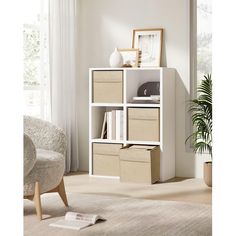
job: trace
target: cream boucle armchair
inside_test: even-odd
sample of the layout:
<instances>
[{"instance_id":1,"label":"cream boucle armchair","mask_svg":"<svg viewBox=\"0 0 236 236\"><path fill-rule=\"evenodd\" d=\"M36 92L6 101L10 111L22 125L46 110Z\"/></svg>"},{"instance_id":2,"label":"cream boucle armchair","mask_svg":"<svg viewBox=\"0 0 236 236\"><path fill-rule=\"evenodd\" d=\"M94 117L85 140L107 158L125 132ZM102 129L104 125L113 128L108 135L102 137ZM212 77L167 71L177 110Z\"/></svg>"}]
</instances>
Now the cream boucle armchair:
<instances>
[{"instance_id":1,"label":"cream boucle armchair","mask_svg":"<svg viewBox=\"0 0 236 236\"><path fill-rule=\"evenodd\" d=\"M33 117L25 116L24 119L24 198L29 199L34 201L38 218L41 220L42 218L42 212L40 196L41 194L51 192L58 192L65 205L68 206L68 204L64 186L63 176L65 169L65 157L67 144L66 141L66 137L63 131L59 128L49 122L44 121Z\"/></svg>"}]
</instances>

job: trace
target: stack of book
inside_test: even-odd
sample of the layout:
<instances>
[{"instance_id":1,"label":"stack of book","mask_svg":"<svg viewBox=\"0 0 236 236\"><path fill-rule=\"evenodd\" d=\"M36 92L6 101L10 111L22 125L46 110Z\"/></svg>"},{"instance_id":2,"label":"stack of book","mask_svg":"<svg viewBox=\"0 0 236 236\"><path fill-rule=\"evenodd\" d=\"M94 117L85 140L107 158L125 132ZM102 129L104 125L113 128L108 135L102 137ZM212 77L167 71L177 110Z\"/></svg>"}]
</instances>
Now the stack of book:
<instances>
[{"instance_id":1,"label":"stack of book","mask_svg":"<svg viewBox=\"0 0 236 236\"><path fill-rule=\"evenodd\" d=\"M123 138L123 110L111 110L113 111L109 111L105 112L104 117L104 119L101 134L101 139L118 140L122 140Z\"/></svg>"},{"instance_id":2,"label":"stack of book","mask_svg":"<svg viewBox=\"0 0 236 236\"><path fill-rule=\"evenodd\" d=\"M147 96L143 97L139 96L137 97L133 97L130 102L131 103L136 103L140 104L144 103L144 104L148 103L149 104L156 103L160 103L160 95L150 95L152 96Z\"/></svg>"}]
</instances>

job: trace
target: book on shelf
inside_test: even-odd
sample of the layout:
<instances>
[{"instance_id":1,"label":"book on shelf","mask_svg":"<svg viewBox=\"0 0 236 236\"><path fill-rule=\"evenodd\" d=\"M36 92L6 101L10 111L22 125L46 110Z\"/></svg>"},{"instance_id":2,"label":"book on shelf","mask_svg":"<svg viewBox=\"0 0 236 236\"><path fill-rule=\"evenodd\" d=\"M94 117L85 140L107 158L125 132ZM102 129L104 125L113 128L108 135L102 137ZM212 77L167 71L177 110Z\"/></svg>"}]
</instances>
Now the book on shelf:
<instances>
[{"instance_id":1,"label":"book on shelf","mask_svg":"<svg viewBox=\"0 0 236 236\"><path fill-rule=\"evenodd\" d=\"M122 140L123 138L123 110L116 110L116 140Z\"/></svg>"},{"instance_id":2,"label":"book on shelf","mask_svg":"<svg viewBox=\"0 0 236 236\"><path fill-rule=\"evenodd\" d=\"M122 110L120 114L120 140L124 139L123 138L124 124L124 111Z\"/></svg>"},{"instance_id":3,"label":"book on shelf","mask_svg":"<svg viewBox=\"0 0 236 236\"><path fill-rule=\"evenodd\" d=\"M107 114L105 111L104 116L104 118L102 128L101 135L101 139L104 139L106 135L106 128L107 118Z\"/></svg>"},{"instance_id":4,"label":"book on shelf","mask_svg":"<svg viewBox=\"0 0 236 236\"><path fill-rule=\"evenodd\" d=\"M107 139L111 140L112 138L112 112L110 111L105 113L107 113Z\"/></svg>"},{"instance_id":5,"label":"book on shelf","mask_svg":"<svg viewBox=\"0 0 236 236\"><path fill-rule=\"evenodd\" d=\"M79 230L95 224L99 220L105 220L104 218L98 215L88 214L83 214L76 212L67 212L64 219L54 222L56 223L52 223L48 226L63 228L68 229Z\"/></svg>"},{"instance_id":6,"label":"book on shelf","mask_svg":"<svg viewBox=\"0 0 236 236\"><path fill-rule=\"evenodd\" d=\"M156 103L160 103L160 95L153 95L149 96L141 96L133 97L130 102L133 103L142 103L147 104L145 103L149 104Z\"/></svg>"},{"instance_id":7,"label":"book on shelf","mask_svg":"<svg viewBox=\"0 0 236 236\"><path fill-rule=\"evenodd\" d=\"M123 138L123 110L111 110L113 111L109 111L105 112L102 126L101 135L100 139L117 140L122 140Z\"/></svg>"},{"instance_id":8,"label":"book on shelf","mask_svg":"<svg viewBox=\"0 0 236 236\"><path fill-rule=\"evenodd\" d=\"M112 110L112 126L111 124L112 128L112 129L111 133L112 132L111 136L113 141L114 140L116 139L116 110Z\"/></svg>"}]
</instances>

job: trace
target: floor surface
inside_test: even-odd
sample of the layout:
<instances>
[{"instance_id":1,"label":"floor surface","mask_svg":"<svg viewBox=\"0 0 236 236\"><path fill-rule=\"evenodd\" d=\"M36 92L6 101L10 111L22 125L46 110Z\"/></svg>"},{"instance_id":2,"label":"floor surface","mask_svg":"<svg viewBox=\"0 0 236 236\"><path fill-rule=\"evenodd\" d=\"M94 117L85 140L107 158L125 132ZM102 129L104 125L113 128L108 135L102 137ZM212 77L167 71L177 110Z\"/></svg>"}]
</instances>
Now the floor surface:
<instances>
[{"instance_id":1,"label":"floor surface","mask_svg":"<svg viewBox=\"0 0 236 236\"><path fill-rule=\"evenodd\" d=\"M64 177L66 191L70 192L74 192L90 194L94 194L112 196L118 196L140 198L144 199L163 200L169 200L178 201L199 203L208 204L212 204L212 189L206 186L203 179L191 178L192 179L180 178L175 178L168 181L164 183L157 183L152 185L131 183L121 183L119 180L91 177L85 172L77 172L71 174Z\"/></svg>"}]
</instances>

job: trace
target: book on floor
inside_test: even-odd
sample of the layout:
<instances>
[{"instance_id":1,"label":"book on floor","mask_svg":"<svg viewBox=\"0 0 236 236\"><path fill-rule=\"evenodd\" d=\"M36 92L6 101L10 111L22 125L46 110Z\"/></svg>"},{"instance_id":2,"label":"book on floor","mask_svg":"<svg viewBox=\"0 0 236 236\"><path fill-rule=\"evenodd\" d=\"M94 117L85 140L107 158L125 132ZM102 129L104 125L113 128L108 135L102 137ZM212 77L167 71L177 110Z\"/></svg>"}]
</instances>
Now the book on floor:
<instances>
[{"instance_id":1,"label":"book on floor","mask_svg":"<svg viewBox=\"0 0 236 236\"><path fill-rule=\"evenodd\" d=\"M104 221L105 219L102 217L98 215L88 214L84 214L76 212L67 212L64 219L58 221L54 223L52 223L48 226L63 228L68 229L79 230L95 224L96 222L100 220Z\"/></svg>"}]
</instances>

